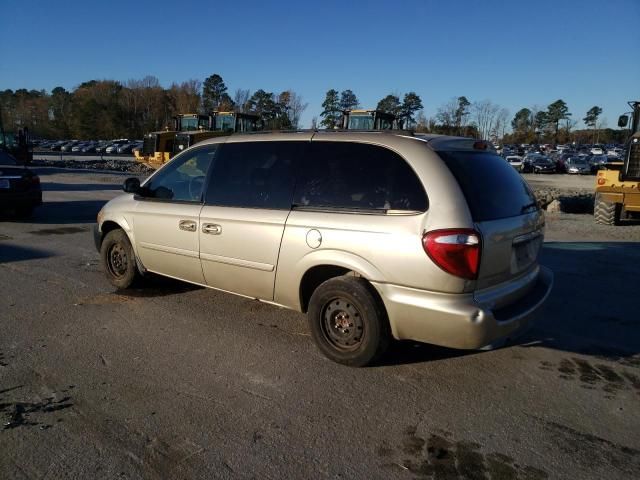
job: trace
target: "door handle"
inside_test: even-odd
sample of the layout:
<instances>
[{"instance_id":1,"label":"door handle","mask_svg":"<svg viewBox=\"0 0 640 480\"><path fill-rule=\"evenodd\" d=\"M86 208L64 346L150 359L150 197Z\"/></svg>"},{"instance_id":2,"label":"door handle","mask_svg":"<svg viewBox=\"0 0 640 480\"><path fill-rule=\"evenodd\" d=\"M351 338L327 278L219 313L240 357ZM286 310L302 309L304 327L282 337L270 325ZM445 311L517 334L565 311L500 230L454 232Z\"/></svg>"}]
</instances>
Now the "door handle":
<instances>
[{"instance_id":1,"label":"door handle","mask_svg":"<svg viewBox=\"0 0 640 480\"><path fill-rule=\"evenodd\" d=\"M197 229L197 224L195 221L187 220L180 220L179 223L179 229L190 232L195 232Z\"/></svg>"},{"instance_id":2,"label":"door handle","mask_svg":"<svg viewBox=\"0 0 640 480\"><path fill-rule=\"evenodd\" d=\"M222 228L220 225L216 224L211 224L207 223L202 225L202 232L206 234L218 235L222 233Z\"/></svg>"}]
</instances>

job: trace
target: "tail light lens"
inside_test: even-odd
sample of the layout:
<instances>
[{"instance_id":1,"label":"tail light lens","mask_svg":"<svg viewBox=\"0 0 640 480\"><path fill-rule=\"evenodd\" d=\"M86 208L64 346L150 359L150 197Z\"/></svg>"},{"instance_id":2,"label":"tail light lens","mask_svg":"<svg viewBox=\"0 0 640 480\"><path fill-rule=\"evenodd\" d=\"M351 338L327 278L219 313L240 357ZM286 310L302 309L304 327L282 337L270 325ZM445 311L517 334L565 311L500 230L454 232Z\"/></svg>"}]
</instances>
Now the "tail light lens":
<instances>
[{"instance_id":1,"label":"tail light lens","mask_svg":"<svg viewBox=\"0 0 640 480\"><path fill-rule=\"evenodd\" d=\"M425 233L422 239L423 247L428 256L443 270L453 275L463 278L472 280L477 278L479 267L481 249L480 234L474 230L470 229L447 229L443 230L437 230Z\"/></svg>"}]
</instances>

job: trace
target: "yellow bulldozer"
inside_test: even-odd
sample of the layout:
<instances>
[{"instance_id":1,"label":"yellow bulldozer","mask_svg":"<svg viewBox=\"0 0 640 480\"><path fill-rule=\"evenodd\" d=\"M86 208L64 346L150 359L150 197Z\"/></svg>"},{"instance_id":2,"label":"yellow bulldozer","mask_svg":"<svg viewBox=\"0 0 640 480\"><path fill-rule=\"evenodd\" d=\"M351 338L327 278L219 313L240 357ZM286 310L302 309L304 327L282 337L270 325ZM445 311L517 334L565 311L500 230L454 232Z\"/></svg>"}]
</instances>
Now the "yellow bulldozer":
<instances>
[{"instance_id":1,"label":"yellow bulldozer","mask_svg":"<svg viewBox=\"0 0 640 480\"><path fill-rule=\"evenodd\" d=\"M398 129L396 115L379 110L344 110L342 114L341 128L352 130L381 130Z\"/></svg>"},{"instance_id":2,"label":"yellow bulldozer","mask_svg":"<svg viewBox=\"0 0 640 480\"><path fill-rule=\"evenodd\" d=\"M213 118L211 115L189 114L179 114L173 118L173 128L168 127L162 131L150 132L144 136L142 148L134 153L136 161L146 164L152 167L157 168L168 161L173 156L175 136L178 132L204 129L209 131L212 127Z\"/></svg>"},{"instance_id":3,"label":"yellow bulldozer","mask_svg":"<svg viewBox=\"0 0 640 480\"><path fill-rule=\"evenodd\" d=\"M173 145L173 153L174 155L199 142L209 138L228 135L234 133L251 132L260 130L262 126L258 115L236 112L213 112L211 125L208 129L197 127L199 128L186 131L181 131L175 134L175 139Z\"/></svg>"},{"instance_id":4,"label":"yellow bulldozer","mask_svg":"<svg viewBox=\"0 0 640 480\"><path fill-rule=\"evenodd\" d=\"M618 225L623 217L635 212L640 212L640 101L629 102L632 111L619 117L618 126L625 129L631 120L631 125L629 137L626 143L626 152L621 162L608 162L606 168L597 172L594 214L596 223L607 225Z\"/></svg>"}]
</instances>

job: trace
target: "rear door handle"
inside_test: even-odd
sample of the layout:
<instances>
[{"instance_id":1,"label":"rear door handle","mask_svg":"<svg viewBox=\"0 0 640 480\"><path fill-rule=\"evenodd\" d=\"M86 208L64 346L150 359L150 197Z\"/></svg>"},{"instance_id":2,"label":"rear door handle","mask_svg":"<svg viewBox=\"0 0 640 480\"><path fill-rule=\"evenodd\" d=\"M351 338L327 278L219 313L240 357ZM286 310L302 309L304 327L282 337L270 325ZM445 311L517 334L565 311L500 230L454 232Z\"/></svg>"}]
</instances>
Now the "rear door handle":
<instances>
[{"instance_id":1,"label":"rear door handle","mask_svg":"<svg viewBox=\"0 0 640 480\"><path fill-rule=\"evenodd\" d=\"M195 221L187 220L180 220L179 223L179 229L190 232L195 232L197 229L197 224Z\"/></svg>"},{"instance_id":2,"label":"rear door handle","mask_svg":"<svg viewBox=\"0 0 640 480\"><path fill-rule=\"evenodd\" d=\"M206 223L202 225L202 232L206 234L218 235L222 233L222 228L219 224L215 224Z\"/></svg>"}]
</instances>

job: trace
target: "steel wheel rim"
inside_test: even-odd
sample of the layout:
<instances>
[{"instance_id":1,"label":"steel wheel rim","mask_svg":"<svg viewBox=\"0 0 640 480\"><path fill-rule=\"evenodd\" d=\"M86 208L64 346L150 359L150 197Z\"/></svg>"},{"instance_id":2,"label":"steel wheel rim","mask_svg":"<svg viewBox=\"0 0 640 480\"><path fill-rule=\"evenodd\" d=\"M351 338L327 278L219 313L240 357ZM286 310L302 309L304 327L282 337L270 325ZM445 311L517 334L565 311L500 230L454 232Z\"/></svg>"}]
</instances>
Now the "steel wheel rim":
<instances>
[{"instance_id":1,"label":"steel wheel rim","mask_svg":"<svg viewBox=\"0 0 640 480\"><path fill-rule=\"evenodd\" d=\"M323 308L321 318L322 333L326 341L334 348L341 351L352 351L358 349L362 343L365 332L363 319L359 311L353 303L345 298L337 297L327 302Z\"/></svg>"},{"instance_id":2,"label":"steel wheel rim","mask_svg":"<svg viewBox=\"0 0 640 480\"><path fill-rule=\"evenodd\" d=\"M114 243L109 249L107 253L107 263L109 271L114 277L120 278L126 275L128 268L128 258L126 250L120 243Z\"/></svg>"}]
</instances>

